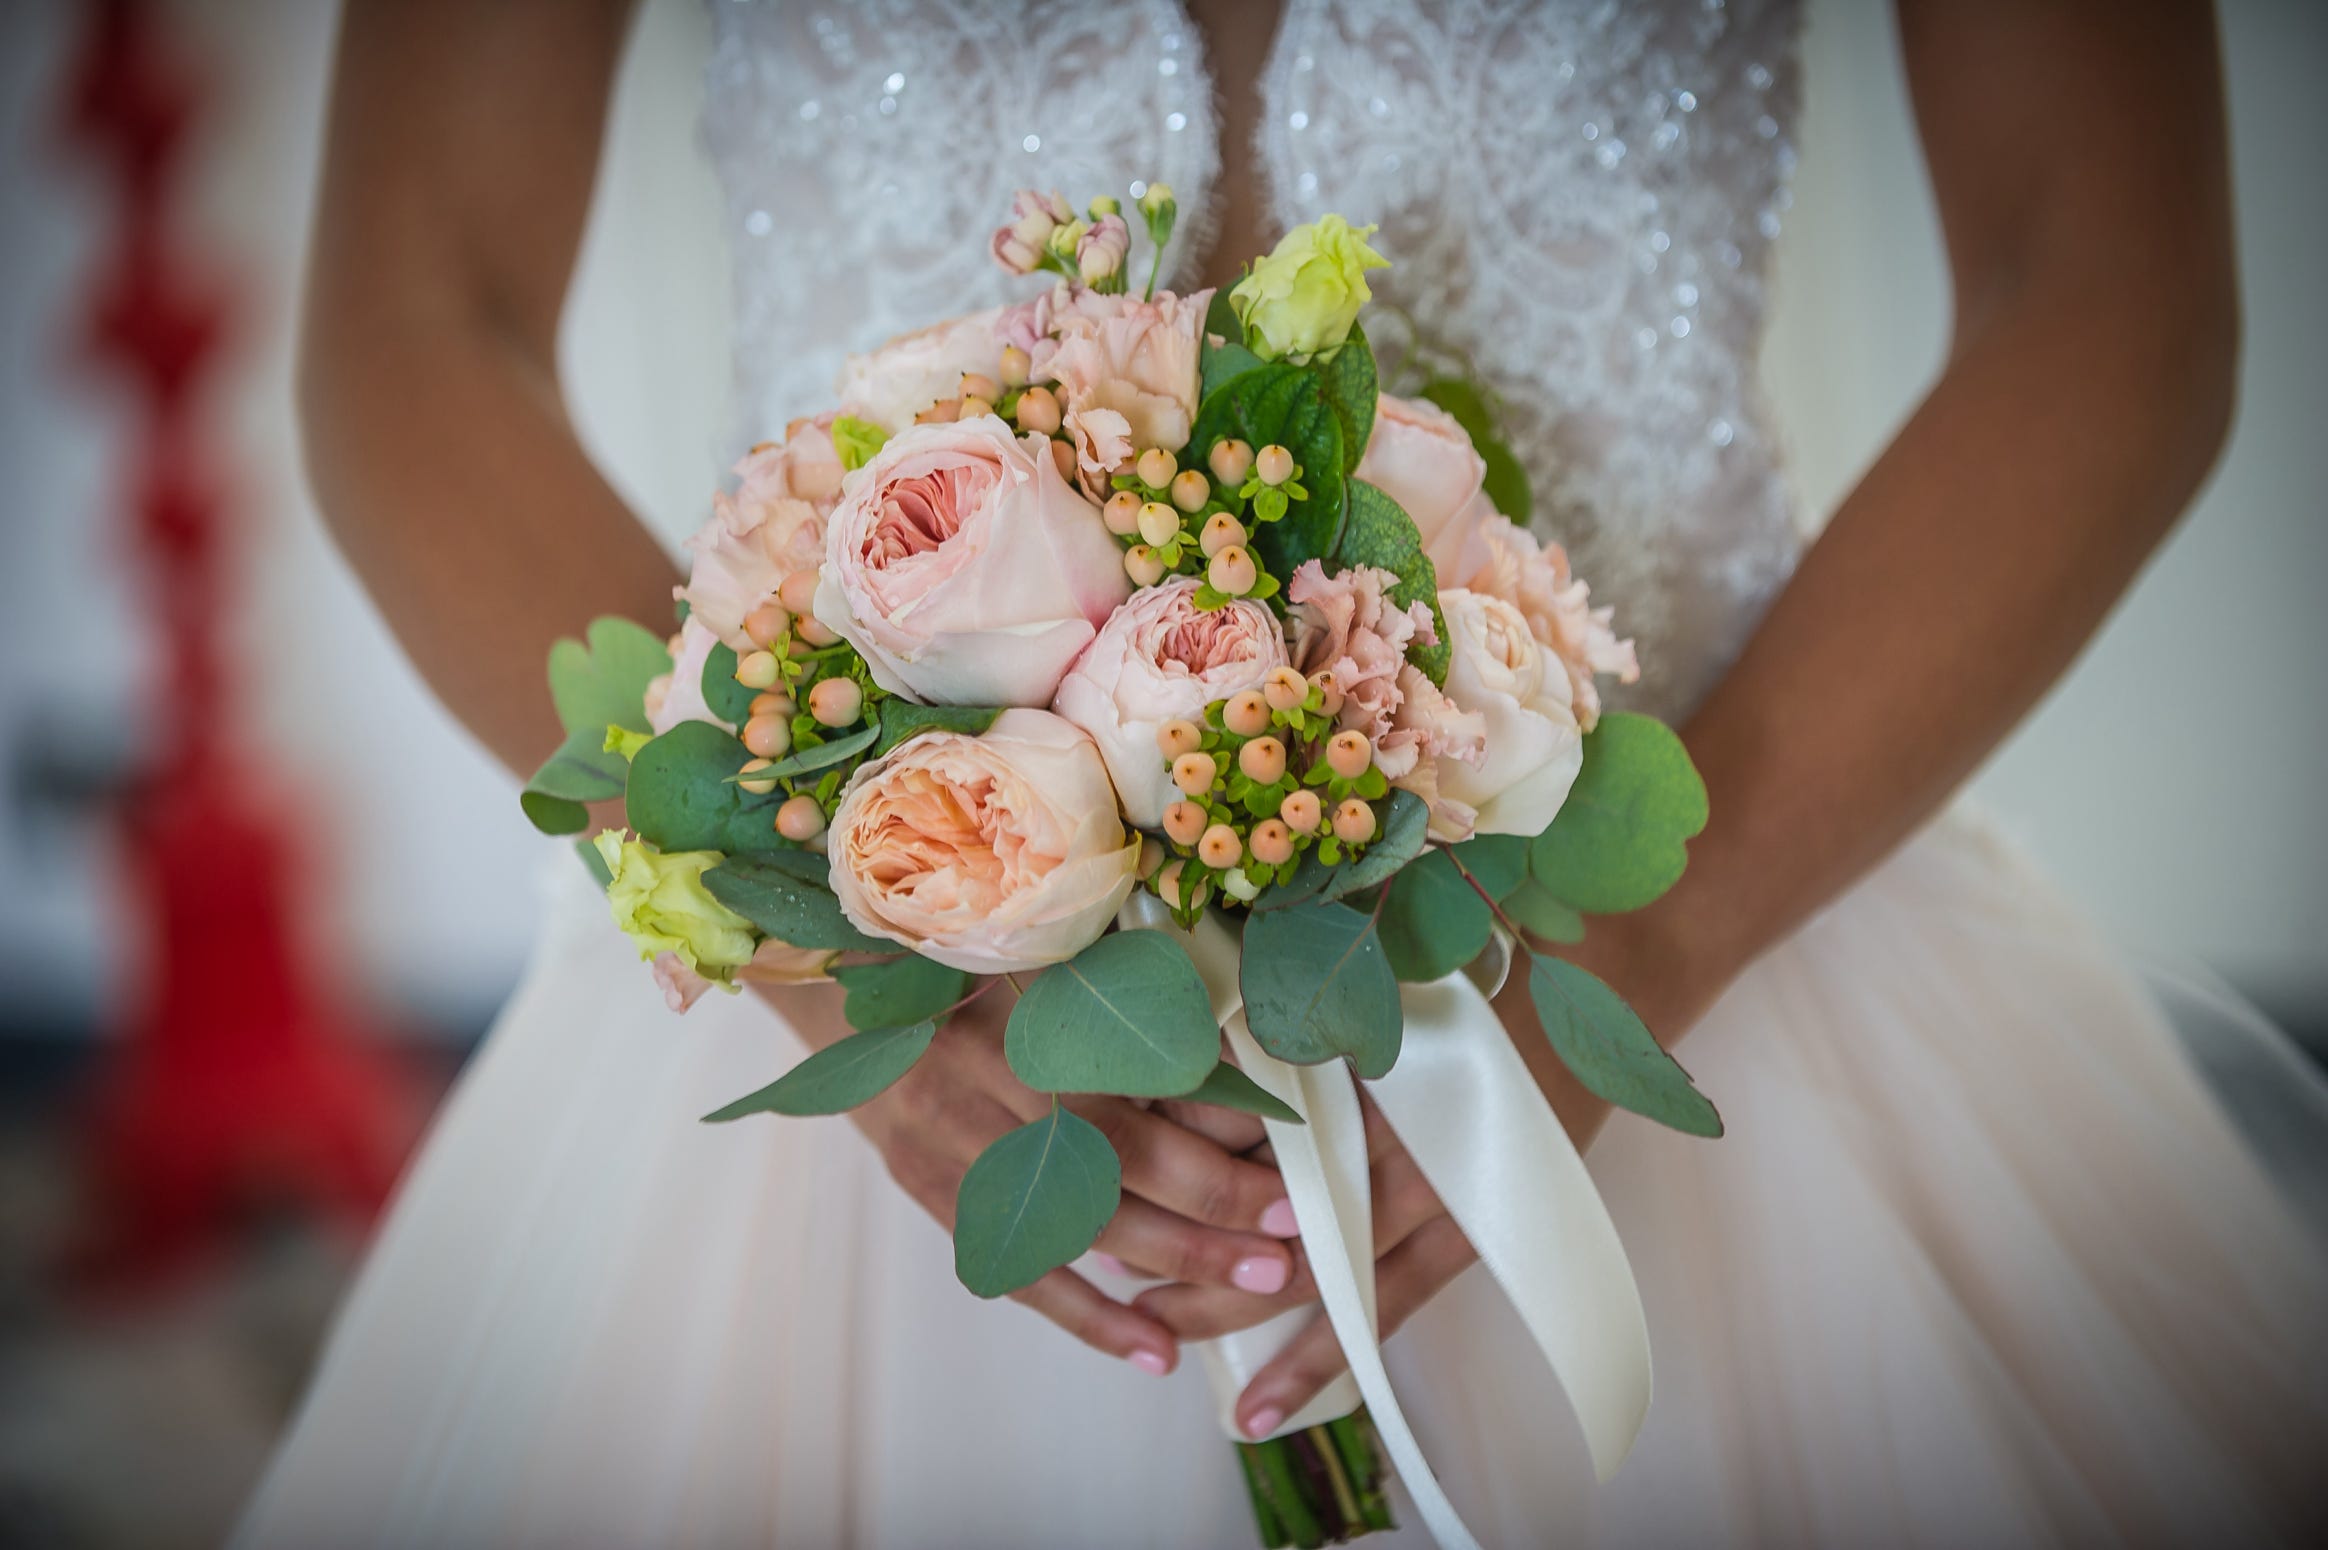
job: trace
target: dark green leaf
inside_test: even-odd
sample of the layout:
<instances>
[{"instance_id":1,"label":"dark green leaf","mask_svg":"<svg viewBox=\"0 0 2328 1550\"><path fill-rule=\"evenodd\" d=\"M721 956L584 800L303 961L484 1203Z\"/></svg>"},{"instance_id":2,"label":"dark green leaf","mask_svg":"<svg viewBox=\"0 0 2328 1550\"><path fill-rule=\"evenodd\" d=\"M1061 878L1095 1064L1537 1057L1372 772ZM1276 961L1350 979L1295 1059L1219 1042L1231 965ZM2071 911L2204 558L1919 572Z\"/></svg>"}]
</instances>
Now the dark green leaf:
<instances>
[{"instance_id":1,"label":"dark green leaf","mask_svg":"<svg viewBox=\"0 0 2328 1550\"><path fill-rule=\"evenodd\" d=\"M1438 581L1413 521L1392 497L1366 481L1350 480L1348 487L1348 519L1333 558L1338 566L1370 566L1393 572L1400 580L1385 595L1401 609L1419 601L1428 606L1435 625L1435 644L1410 646L1408 657L1436 683L1443 683L1451 655L1446 623L1438 602Z\"/></svg>"},{"instance_id":2,"label":"dark green leaf","mask_svg":"<svg viewBox=\"0 0 2328 1550\"><path fill-rule=\"evenodd\" d=\"M742 743L723 729L702 721L683 722L646 744L631 761L625 802L627 822L641 836L665 852L715 850L733 855L765 852L785 847L773 829L774 814L783 799L781 792L757 796L728 781L751 756Z\"/></svg>"},{"instance_id":3,"label":"dark green leaf","mask_svg":"<svg viewBox=\"0 0 2328 1550\"><path fill-rule=\"evenodd\" d=\"M1249 1030L1268 1053L1295 1064L1315 1064L1346 1055L1360 1075L1373 1079L1387 1073L1397 1058L1404 1019L1396 981L1371 917L1340 903L1313 902L1251 915L1244 933L1239 979Z\"/></svg>"},{"instance_id":4,"label":"dark green leaf","mask_svg":"<svg viewBox=\"0 0 2328 1550\"><path fill-rule=\"evenodd\" d=\"M877 758L885 755L901 743L923 732L947 731L976 736L984 733L1001 713L1000 707L919 705L893 696L882 701L879 710L879 737L872 747L871 757Z\"/></svg>"},{"instance_id":5,"label":"dark green leaf","mask_svg":"<svg viewBox=\"0 0 2328 1550\"><path fill-rule=\"evenodd\" d=\"M1369 442L1377 408L1379 390L1375 358L1362 329L1354 325L1347 340L1331 359L1312 367L1319 378L1322 397L1340 421L1343 447L1343 473L1354 472Z\"/></svg>"},{"instance_id":6,"label":"dark green leaf","mask_svg":"<svg viewBox=\"0 0 2328 1550\"><path fill-rule=\"evenodd\" d=\"M1235 437L1258 449L1273 443L1286 446L1300 465L1308 498L1294 502L1281 521L1256 524L1252 541L1271 574L1284 580L1305 560L1329 556L1340 534L1345 497L1342 433L1339 418L1325 402L1317 373L1279 361L1241 373L1210 393L1199 409L1190 444L1190 466L1201 466L1216 441Z\"/></svg>"},{"instance_id":7,"label":"dark green leaf","mask_svg":"<svg viewBox=\"0 0 2328 1550\"><path fill-rule=\"evenodd\" d=\"M1261 1087L1235 1065L1222 1060L1195 1090L1184 1095L1185 1101L1208 1103L1287 1123L1300 1124L1306 1123L1294 1109Z\"/></svg>"},{"instance_id":8,"label":"dark green leaf","mask_svg":"<svg viewBox=\"0 0 2328 1550\"><path fill-rule=\"evenodd\" d=\"M851 1027L866 1029L898 1026L940 1016L960 1001L970 988L971 976L913 953L892 960L837 968L833 975L846 991L844 1014Z\"/></svg>"},{"instance_id":9,"label":"dark green leaf","mask_svg":"<svg viewBox=\"0 0 2328 1550\"><path fill-rule=\"evenodd\" d=\"M1584 740L1582 768L1554 822L1531 846L1533 876L1555 897L1590 915L1639 909L1662 895L1684 873L1687 841L1703 830L1709 817L1706 789L1679 738L1661 722L1637 714L1609 713Z\"/></svg>"},{"instance_id":10,"label":"dark green leaf","mask_svg":"<svg viewBox=\"0 0 2328 1550\"><path fill-rule=\"evenodd\" d=\"M1500 903L1528 879L1530 841L1521 835L1493 834L1475 837L1451 847L1454 858Z\"/></svg>"},{"instance_id":11,"label":"dark green leaf","mask_svg":"<svg viewBox=\"0 0 2328 1550\"><path fill-rule=\"evenodd\" d=\"M1221 1039L1207 989L1183 947L1169 935L1152 929L1105 934L1068 962L1051 966L1034 979L1009 1015L1005 1051L1014 1074L1036 1091L1101 1093L1132 1097L1166 1097L1190 1093L1217 1063Z\"/></svg>"},{"instance_id":12,"label":"dark green leaf","mask_svg":"<svg viewBox=\"0 0 2328 1550\"><path fill-rule=\"evenodd\" d=\"M750 921L773 939L796 948L883 952L894 950L897 944L861 933L846 919L834 894L826 887L798 878L789 868L764 863L757 858L732 858L704 874L703 883L713 897Z\"/></svg>"},{"instance_id":13,"label":"dark green leaf","mask_svg":"<svg viewBox=\"0 0 2328 1550\"><path fill-rule=\"evenodd\" d=\"M1476 384L1460 378L1438 378L1424 385L1420 395L1445 410L1461 424L1486 466L1483 489L1498 512L1524 527L1532 514L1532 494L1526 472L1501 436L1498 413Z\"/></svg>"},{"instance_id":14,"label":"dark green leaf","mask_svg":"<svg viewBox=\"0 0 2328 1550\"><path fill-rule=\"evenodd\" d=\"M749 717L751 702L758 692L736 681L739 658L732 648L723 643L713 646L700 676L700 687L703 699L713 714L731 725L740 727Z\"/></svg>"},{"instance_id":15,"label":"dark green leaf","mask_svg":"<svg viewBox=\"0 0 2328 1550\"><path fill-rule=\"evenodd\" d=\"M1424 851L1430 812L1423 800L1403 788L1390 791L1380 832L1356 859L1332 868L1320 896L1332 901L1385 881Z\"/></svg>"},{"instance_id":16,"label":"dark green leaf","mask_svg":"<svg viewBox=\"0 0 2328 1550\"><path fill-rule=\"evenodd\" d=\"M1116 1155L1099 1129L1056 1106L1050 1115L1005 1134L989 1146L968 1168L958 1190L954 1236L957 1277L976 1295L993 1299L1017 1291L1087 1252L1120 1203L1121 1171Z\"/></svg>"},{"instance_id":17,"label":"dark green leaf","mask_svg":"<svg viewBox=\"0 0 2328 1550\"><path fill-rule=\"evenodd\" d=\"M586 631L588 644L569 638L556 641L549 652L548 673L553 700L563 726L569 733L588 736L595 744L602 744L607 727L614 724L639 733L651 730L643 707L647 683L673 668L663 641L632 621L613 616L595 618Z\"/></svg>"},{"instance_id":18,"label":"dark green leaf","mask_svg":"<svg viewBox=\"0 0 2328 1550\"><path fill-rule=\"evenodd\" d=\"M1388 960L1398 980L1416 982L1436 980L1463 967L1487 947L1493 919L1488 905L1461 875L1443 850L1430 850L1395 876L1380 916L1379 932Z\"/></svg>"},{"instance_id":19,"label":"dark green leaf","mask_svg":"<svg viewBox=\"0 0 2328 1550\"><path fill-rule=\"evenodd\" d=\"M1584 918L1573 908L1555 897L1531 877L1499 903L1512 922L1537 937L1563 944L1579 942L1585 938Z\"/></svg>"},{"instance_id":20,"label":"dark green leaf","mask_svg":"<svg viewBox=\"0 0 2328 1550\"><path fill-rule=\"evenodd\" d=\"M881 736L878 725L869 725L858 730L791 754L754 775L760 779L795 777L839 764L870 747Z\"/></svg>"},{"instance_id":21,"label":"dark green leaf","mask_svg":"<svg viewBox=\"0 0 2328 1550\"><path fill-rule=\"evenodd\" d=\"M1533 509L1532 486L1525 468L1507 444L1498 439L1476 444L1485 466L1482 489L1496 511L1523 527L1531 521Z\"/></svg>"},{"instance_id":22,"label":"dark green leaf","mask_svg":"<svg viewBox=\"0 0 2328 1550\"><path fill-rule=\"evenodd\" d=\"M853 1034L807 1057L779 1080L703 1117L705 1123L721 1123L762 1112L794 1116L837 1114L864 1104L901 1078L926 1051L938 1030L935 1022L926 1020L906 1027L871 1030Z\"/></svg>"},{"instance_id":23,"label":"dark green leaf","mask_svg":"<svg viewBox=\"0 0 2328 1550\"><path fill-rule=\"evenodd\" d=\"M1638 1016L1612 989L1586 971L1561 959L1537 956L1530 971L1530 992L1540 1020L1562 1061L1587 1089L1609 1102L1691 1135L1714 1137L1722 1134L1723 1124L1713 1105L1695 1088L1685 1070L1658 1045Z\"/></svg>"}]
</instances>

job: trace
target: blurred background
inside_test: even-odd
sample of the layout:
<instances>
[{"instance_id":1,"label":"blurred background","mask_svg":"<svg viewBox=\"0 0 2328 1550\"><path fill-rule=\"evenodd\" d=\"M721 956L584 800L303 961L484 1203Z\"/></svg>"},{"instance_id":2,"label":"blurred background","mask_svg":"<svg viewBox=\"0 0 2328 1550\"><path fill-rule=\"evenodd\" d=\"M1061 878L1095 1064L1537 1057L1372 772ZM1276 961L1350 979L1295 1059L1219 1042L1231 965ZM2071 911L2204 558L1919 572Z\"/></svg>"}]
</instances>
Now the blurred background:
<instances>
[{"instance_id":1,"label":"blurred background","mask_svg":"<svg viewBox=\"0 0 2328 1550\"><path fill-rule=\"evenodd\" d=\"M568 864L518 818L514 784L431 703L322 534L298 472L289 365L335 18L316 0L13 0L0 7L0 829L0 1544L214 1544L266 1456L372 1216L421 1124L521 971L545 866ZM2143 963L2227 979L2313 1051L2328 1052L2328 616L2315 595L2328 566L2328 310L2317 277L2327 239L2328 9L2309 0L2225 0L2224 20L2248 319L2242 402L2231 449L2197 506L2084 659L1970 791ZM1832 507L1940 363L1947 316L1937 240L1884 5L1814 0L1805 45L1806 100L1767 364L1806 514ZM718 476L727 387L718 197L695 140L696 92L709 32L700 0L643 0L564 346L572 409L610 477L667 533L687 531Z\"/></svg>"}]
</instances>

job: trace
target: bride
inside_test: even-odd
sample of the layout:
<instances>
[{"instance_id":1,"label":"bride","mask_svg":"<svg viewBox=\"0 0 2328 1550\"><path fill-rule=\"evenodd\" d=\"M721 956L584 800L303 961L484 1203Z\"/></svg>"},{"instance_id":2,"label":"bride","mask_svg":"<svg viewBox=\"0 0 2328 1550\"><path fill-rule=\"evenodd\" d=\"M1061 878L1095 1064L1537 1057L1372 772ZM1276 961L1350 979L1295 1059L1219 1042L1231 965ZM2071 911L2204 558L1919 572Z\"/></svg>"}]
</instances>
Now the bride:
<instances>
[{"instance_id":1,"label":"bride","mask_svg":"<svg viewBox=\"0 0 2328 1550\"><path fill-rule=\"evenodd\" d=\"M1661 1390L1632 1461L1595 1488L1569 1417L1468 1245L1388 1134L1375 1157L1380 1299L1394 1375L1448 1491L1487 1543L1948 1545L2300 1543L2328 1509L2328 1273L2138 987L2038 876L1944 800L2064 668L2182 509L2225 434L2237 337L2218 64L2203 3L1901 4L1901 36L1955 282L1954 348L1930 396L1808 549L1799 542L1754 369L1799 88L1794 7L1785 1L961 0L863 5L717 4L704 128L727 193L741 447L823 400L844 351L1007 295L978 238L1019 185L1085 191L1166 179L1192 213L1167 262L1183 287L1220 283L1282 230L1330 208L1381 227L1384 297L1501 391L1545 531L1566 541L1639 643L1653 708L1680 720L1716 813L1676 891L1574 950L1684 1052L1731 1129L1709 1145L1603 1110L1553 1060L1523 1002L1501 1009L1611 1205L1647 1299ZM852 1121L692 1122L844 1031L828 992L713 1000L677 1025L575 866L532 966L416 1163L241 1540L245 1545L1249 1545L1244 1485L1180 1346L1309 1300L1281 1187L1218 1113L1089 1105L1126 1155L1126 1203L1100 1245L1138 1278L1060 1270L1007 1307L962 1292L941 1227L966 1161L1023 1112L991 1019L959 1018L911 1076ZM623 0L487 7L350 0L344 19L311 289L304 386L310 467L334 532L448 709L517 771L557 740L539 677L545 643L603 613L667 620L673 562L594 471L560 405L553 348L626 19ZM1335 1376L1341 1355L1322 1321L1252 1382L1235 1416L1263 1432Z\"/></svg>"}]
</instances>

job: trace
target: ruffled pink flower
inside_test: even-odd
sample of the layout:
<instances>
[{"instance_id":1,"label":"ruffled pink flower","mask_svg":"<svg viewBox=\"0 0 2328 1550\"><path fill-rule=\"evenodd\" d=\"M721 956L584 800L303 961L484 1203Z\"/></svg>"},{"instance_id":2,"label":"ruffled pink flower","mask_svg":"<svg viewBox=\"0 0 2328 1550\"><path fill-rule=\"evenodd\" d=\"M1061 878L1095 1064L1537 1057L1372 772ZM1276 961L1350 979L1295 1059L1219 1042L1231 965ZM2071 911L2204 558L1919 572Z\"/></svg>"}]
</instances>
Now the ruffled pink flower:
<instances>
[{"instance_id":1,"label":"ruffled pink flower","mask_svg":"<svg viewBox=\"0 0 2328 1550\"><path fill-rule=\"evenodd\" d=\"M679 649L674 655L672 672L649 681L643 701L651 730L658 736L689 720L724 725L712 712L702 693L702 676L718 637L693 613L679 630Z\"/></svg>"},{"instance_id":2,"label":"ruffled pink flower","mask_svg":"<svg viewBox=\"0 0 2328 1550\"><path fill-rule=\"evenodd\" d=\"M1077 438L1079 462L1101 463L1103 474L1112 474L1131 454L1154 446L1175 452L1187 444L1198 402L1201 329L1211 292L1181 298L1162 293L1152 302L1061 285L1048 298L1048 334L1030 352L1033 379L1056 383L1066 414L1066 425ZM1086 489L1101 499L1108 493L1105 478L1085 479ZM1120 444L1125 450L1115 463L1104 462L1105 454Z\"/></svg>"},{"instance_id":3,"label":"ruffled pink flower","mask_svg":"<svg viewBox=\"0 0 2328 1550\"><path fill-rule=\"evenodd\" d=\"M733 494L715 495L713 518L686 542L693 559L688 583L678 593L688 601L692 618L701 620L719 640L742 652L752 648L741 627L745 615L772 596L787 575L820 564L824 543L823 520L837 500L843 471L829 431L834 415L794 422L784 442L757 445L734 469L739 483Z\"/></svg>"},{"instance_id":4,"label":"ruffled pink flower","mask_svg":"<svg viewBox=\"0 0 2328 1550\"><path fill-rule=\"evenodd\" d=\"M1429 609L1419 602L1400 610L1389 602L1385 593L1399 582L1394 572L1363 566L1329 574L1313 559L1298 566L1286 590L1294 632L1293 663L1308 676L1327 670L1344 697L1338 725L1363 732L1377 747L1377 761L1393 781L1411 769L1421 750L1414 739L1391 740L1405 698L1401 682L1409 642L1434 640L1435 630Z\"/></svg>"},{"instance_id":5,"label":"ruffled pink flower","mask_svg":"<svg viewBox=\"0 0 2328 1550\"><path fill-rule=\"evenodd\" d=\"M1639 679L1639 668L1633 642L1617 638L1612 626L1613 608L1591 608L1587 583L1573 577L1565 551L1558 545L1545 546L1532 534L1500 516L1490 516L1478 528L1475 540L1487 557L1474 574L1462 583L1466 589L1509 602L1527 621L1536 640L1560 660L1571 683L1571 703L1580 728L1588 733L1596 724L1602 708L1595 675L1611 674L1627 685Z\"/></svg>"},{"instance_id":6,"label":"ruffled pink flower","mask_svg":"<svg viewBox=\"0 0 2328 1550\"><path fill-rule=\"evenodd\" d=\"M1447 761L1466 766L1480 765L1488 757L1488 721L1484 715L1460 706L1410 662L1398 674L1399 705L1392 714L1390 730L1377 740L1377 760L1394 783L1419 795L1430 809L1432 836L1452 842L1470 837L1477 816L1476 809L1443 790L1440 775Z\"/></svg>"}]
</instances>

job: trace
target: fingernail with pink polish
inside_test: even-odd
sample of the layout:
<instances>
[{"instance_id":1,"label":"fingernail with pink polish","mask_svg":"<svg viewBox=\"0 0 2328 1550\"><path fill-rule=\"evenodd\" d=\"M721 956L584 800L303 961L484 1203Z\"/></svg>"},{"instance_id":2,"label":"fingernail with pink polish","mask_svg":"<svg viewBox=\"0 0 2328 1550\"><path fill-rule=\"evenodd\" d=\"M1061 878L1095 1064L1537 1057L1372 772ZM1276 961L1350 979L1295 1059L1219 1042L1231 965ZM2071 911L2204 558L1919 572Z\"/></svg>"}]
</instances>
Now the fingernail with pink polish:
<instances>
[{"instance_id":1,"label":"fingernail with pink polish","mask_svg":"<svg viewBox=\"0 0 2328 1550\"><path fill-rule=\"evenodd\" d=\"M1232 1284L1241 1290L1262 1295L1273 1294L1283 1289L1289 1278L1290 1271L1285 1261L1274 1257L1254 1256L1237 1262L1232 1270Z\"/></svg>"},{"instance_id":2,"label":"fingernail with pink polish","mask_svg":"<svg viewBox=\"0 0 2328 1550\"><path fill-rule=\"evenodd\" d=\"M1140 1349L1130 1354L1129 1361L1142 1371L1158 1377L1168 1375L1170 1364L1166 1357L1152 1350Z\"/></svg>"},{"instance_id":3,"label":"fingernail with pink polish","mask_svg":"<svg viewBox=\"0 0 2328 1550\"><path fill-rule=\"evenodd\" d=\"M1281 1198L1267 1207L1261 1216L1259 1225L1262 1232L1275 1237L1290 1238L1298 1235L1299 1229L1294 1210L1289 1199Z\"/></svg>"},{"instance_id":4,"label":"fingernail with pink polish","mask_svg":"<svg viewBox=\"0 0 2328 1550\"><path fill-rule=\"evenodd\" d=\"M1266 1437L1280 1426L1284 1418L1282 1410L1271 1405L1251 1413L1242 1424L1248 1438L1259 1439Z\"/></svg>"}]
</instances>

